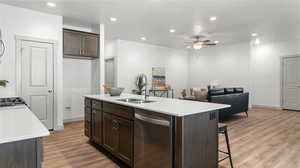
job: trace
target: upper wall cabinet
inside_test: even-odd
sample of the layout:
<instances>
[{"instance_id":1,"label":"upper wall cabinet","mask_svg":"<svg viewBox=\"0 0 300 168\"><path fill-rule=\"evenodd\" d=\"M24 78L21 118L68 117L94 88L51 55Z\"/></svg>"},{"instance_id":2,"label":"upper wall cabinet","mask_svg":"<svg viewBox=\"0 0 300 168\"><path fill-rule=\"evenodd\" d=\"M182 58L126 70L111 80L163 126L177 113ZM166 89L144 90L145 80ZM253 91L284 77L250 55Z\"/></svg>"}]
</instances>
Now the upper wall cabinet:
<instances>
[{"instance_id":1,"label":"upper wall cabinet","mask_svg":"<svg viewBox=\"0 0 300 168\"><path fill-rule=\"evenodd\" d=\"M99 35L97 34L83 32L66 29L65 28L63 32L64 34L64 45L63 47L64 57L68 58L87 59L91 59L98 58L99 56Z\"/></svg>"}]
</instances>

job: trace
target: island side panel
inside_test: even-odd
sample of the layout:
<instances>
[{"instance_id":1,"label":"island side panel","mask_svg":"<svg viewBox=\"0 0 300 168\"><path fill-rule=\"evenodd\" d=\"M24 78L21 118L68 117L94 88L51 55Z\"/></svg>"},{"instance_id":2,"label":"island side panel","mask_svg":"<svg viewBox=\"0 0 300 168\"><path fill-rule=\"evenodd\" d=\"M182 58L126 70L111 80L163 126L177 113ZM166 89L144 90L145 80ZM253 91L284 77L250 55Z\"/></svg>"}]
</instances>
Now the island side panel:
<instances>
[{"instance_id":1,"label":"island side panel","mask_svg":"<svg viewBox=\"0 0 300 168\"><path fill-rule=\"evenodd\" d=\"M176 117L175 126L175 154L175 162L176 168L218 168L218 135L217 131L218 127L217 123L218 119L218 111L211 111L203 113L181 117Z\"/></svg>"},{"instance_id":2,"label":"island side panel","mask_svg":"<svg viewBox=\"0 0 300 168\"><path fill-rule=\"evenodd\" d=\"M42 142L42 138L34 138L36 139L31 139L2 144L0 144L0 167L7 168L12 167L33 168L40 168L42 167L43 153L42 155L43 149Z\"/></svg>"}]
</instances>

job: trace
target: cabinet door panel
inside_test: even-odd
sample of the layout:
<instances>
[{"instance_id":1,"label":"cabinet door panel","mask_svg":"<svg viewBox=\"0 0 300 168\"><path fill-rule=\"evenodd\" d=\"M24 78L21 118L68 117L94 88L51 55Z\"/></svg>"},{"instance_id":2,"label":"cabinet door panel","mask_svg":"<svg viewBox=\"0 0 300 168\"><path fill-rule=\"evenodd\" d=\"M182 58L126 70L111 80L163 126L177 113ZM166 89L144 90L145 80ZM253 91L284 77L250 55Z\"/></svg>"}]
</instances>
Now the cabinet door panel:
<instances>
[{"instance_id":1,"label":"cabinet door panel","mask_svg":"<svg viewBox=\"0 0 300 168\"><path fill-rule=\"evenodd\" d=\"M116 117L112 115L108 114L104 112L103 115L103 147L107 150L113 154L116 154L118 146L118 131L117 129L118 125L118 121Z\"/></svg>"},{"instance_id":2,"label":"cabinet door panel","mask_svg":"<svg viewBox=\"0 0 300 168\"><path fill-rule=\"evenodd\" d=\"M81 55L82 47L82 35L76 32L66 31L64 31L64 55L68 55L79 56Z\"/></svg>"},{"instance_id":3,"label":"cabinet door panel","mask_svg":"<svg viewBox=\"0 0 300 168\"><path fill-rule=\"evenodd\" d=\"M91 107L91 103L93 101L91 99L85 98L85 106L87 107Z\"/></svg>"},{"instance_id":4,"label":"cabinet door panel","mask_svg":"<svg viewBox=\"0 0 300 168\"><path fill-rule=\"evenodd\" d=\"M85 131L84 129L85 136L90 137L91 137L91 116L92 118L91 114L92 116L91 112L92 114L91 108L86 106L85 109L85 123L84 127L85 125Z\"/></svg>"},{"instance_id":5,"label":"cabinet door panel","mask_svg":"<svg viewBox=\"0 0 300 168\"><path fill-rule=\"evenodd\" d=\"M133 151L133 122L129 120L119 118L118 121L119 125L118 130L119 135L118 144L118 157L122 160L129 165L132 165Z\"/></svg>"},{"instance_id":6,"label":"cabinet door panel","mask_svg":"<svg viewBox=\"0 0 300 168\"><path fill-rule=\"evenodd\" d=\"M99 51L98 53L99 47L99 40L98 36L94 35L85 35L83 38L83 55L85 56L94 57L98 57L99 55Z\"/></svg>"},{"instance_id":7,"label":"cabinet door panel","mask_svg":"<svg viewBox=\"0 0 300 168\"><path fill-rule=\"evenodd\" d=\"M92 110L92 142L93 140L96 144L101 145L102 143L102 112L101 110L93 109Z\"/></svg>"}]
</instances>

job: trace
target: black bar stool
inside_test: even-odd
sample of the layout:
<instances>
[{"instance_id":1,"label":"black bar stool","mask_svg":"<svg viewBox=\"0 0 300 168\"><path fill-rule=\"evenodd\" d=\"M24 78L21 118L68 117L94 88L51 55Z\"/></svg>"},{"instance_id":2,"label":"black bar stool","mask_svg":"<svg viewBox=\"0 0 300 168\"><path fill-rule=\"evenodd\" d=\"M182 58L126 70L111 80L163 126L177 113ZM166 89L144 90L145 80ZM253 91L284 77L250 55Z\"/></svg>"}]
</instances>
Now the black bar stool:
<instances>
[{"instance_id":1,"label":"black bar stool","mask_svg":"<svg viewBox=\"0 0 300 168\"><path fill-rule=\"evenodd\" d=\"M225 136L227 147L227 152L223 151L219 149L219 152L223 153L227 155L225 158L219 160L218 162L220 162L224 160L229 158L230 162L231 168L233 168L233 164L232 160L230 147L228 134L227 125L225 124L219 123L218 126L218 132L219 134L223 134Z\"/></svg>"}]
</instances>

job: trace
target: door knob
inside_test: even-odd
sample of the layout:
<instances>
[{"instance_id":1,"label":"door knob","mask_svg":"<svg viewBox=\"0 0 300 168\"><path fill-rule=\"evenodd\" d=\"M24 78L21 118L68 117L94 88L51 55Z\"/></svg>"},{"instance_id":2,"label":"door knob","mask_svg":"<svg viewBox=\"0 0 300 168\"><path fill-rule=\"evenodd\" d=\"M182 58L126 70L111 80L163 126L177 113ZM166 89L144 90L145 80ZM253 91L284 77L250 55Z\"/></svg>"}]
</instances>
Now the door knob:
<instances>
[{"instance_id":1,"label":"door knob","mask_svg":"<svg viewBox=\"0 0 300 168\"><path fill-rule=\"evenodd\" d=\"M52 93L53 91L52 90L48 90L48 93Z\"/></svg>"}]
</instances>

